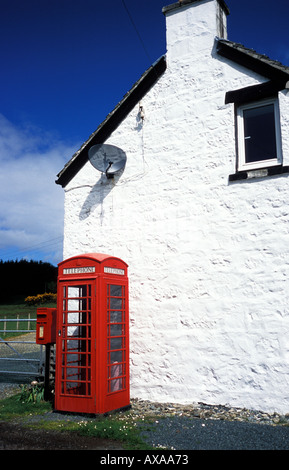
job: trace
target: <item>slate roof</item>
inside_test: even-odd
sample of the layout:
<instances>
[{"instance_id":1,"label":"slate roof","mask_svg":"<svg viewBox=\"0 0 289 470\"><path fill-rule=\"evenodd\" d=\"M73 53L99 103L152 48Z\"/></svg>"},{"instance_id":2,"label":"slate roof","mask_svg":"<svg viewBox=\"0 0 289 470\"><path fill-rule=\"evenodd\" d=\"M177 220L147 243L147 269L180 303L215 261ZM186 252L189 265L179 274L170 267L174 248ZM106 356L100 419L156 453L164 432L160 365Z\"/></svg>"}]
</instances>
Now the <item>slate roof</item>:
<instances>
[{"instance_id":1,"label":"slate roof","mask_svg":"<svg viewBox=\"0 0 289 470\"><path fill-rule=\"evenodd\" d=\"M225 39L218 39L216 50L219 55L233 61L233 62L243 66L271 80L277 81L284 86L282 87L286 89L286 85L289 80L289 67L285 66L281 63L273 60L266 56L258 53L252 49L249 49L242 45Z\"/></svg>"},{"instance_id":2,"label":"slate roof","mask_svg":"<svg viewBox=\"0 0 289 470\"><path fill-rule=\"evenodd\" d=\"M106 140L125 118L134 107L154 85L162 75L166 69L166 57L162 56L149 68L133 86L120 102L99 126L96 130L74 155L57 176L56 183L65 187L69 182L88 160L88 149L93 145L104 143ZM216 38L216 50L219 55L261 75L270 80L269 87L265 84L255 86L253 92L257 91L260 92L260 97L274 89L274 91L281 90L289 87L289 68L279 62L272 60L268 57L259 53L240 44L223 39ZM226 98L227 103L233 101L236 93L240 96L240 90L232 91L228 91ZM183 2L191 3L197 0L183 0Z\"/></svg>"}]
</instances>

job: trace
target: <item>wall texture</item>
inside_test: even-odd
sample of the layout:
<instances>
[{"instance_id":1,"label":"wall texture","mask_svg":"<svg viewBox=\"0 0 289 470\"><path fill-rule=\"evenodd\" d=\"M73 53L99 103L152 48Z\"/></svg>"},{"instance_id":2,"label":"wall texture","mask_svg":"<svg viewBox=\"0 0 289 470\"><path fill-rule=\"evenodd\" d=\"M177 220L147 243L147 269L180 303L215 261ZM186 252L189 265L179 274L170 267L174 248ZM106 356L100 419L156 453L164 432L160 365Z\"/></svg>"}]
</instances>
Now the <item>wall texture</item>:
<instances>
[{"instance_id":1,"label":"wall texture","mask_svg":"<svg viewBox=\"0 0 289 470\"><path fill-rule=\"evenodd\" d=\"M107 141L122 148L128 154L125 170L109 180L87 163L65 188L65 225L64 258L91 251L107 253L120 257L129 264L131 333L131 396L145 399L186 403L197 401L282 412L289 412L289 344L287 339L289 327L289 242L289 196L288 179L285 175L241 181L229 182L228 175L235 172L235 152L234 104L225 105L225 92L266 81L262 77L218 56L215 49L216 25L216 0L189 5L167 14L167 70L142 101L145 117L142 121L138 105ZM287 92L279 92L283 145L283 164L289 165L289 143L288 132L289 104Z\"/></svg>"}]
</instances>

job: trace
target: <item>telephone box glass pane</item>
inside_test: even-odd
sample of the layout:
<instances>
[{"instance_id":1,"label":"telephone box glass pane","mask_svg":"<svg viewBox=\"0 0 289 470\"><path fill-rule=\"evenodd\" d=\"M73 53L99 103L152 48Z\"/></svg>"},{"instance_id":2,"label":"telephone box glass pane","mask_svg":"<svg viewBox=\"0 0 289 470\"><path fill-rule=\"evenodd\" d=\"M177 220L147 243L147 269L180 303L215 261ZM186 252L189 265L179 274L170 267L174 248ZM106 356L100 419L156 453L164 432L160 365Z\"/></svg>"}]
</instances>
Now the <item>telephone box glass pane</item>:
<instances>
[{"instance_id":1,"label":"telephone box glass pane","mask_svg":"<svg viewBox=\"0 0 289 470\"><path fill-rule=\"evenodd\" d=\"M121 323L122 321L122 311L113 311L109 310L110 314L109 322L112 323Z\"/></svg>"},{"instance_id":2,"label":"telephone box glass pane","mask_svg":"<svg viewBox=\"0 0 289 470\"><path fill-rule=\"evenodd\" d=\"M124 329L124 325L120 323L121 324L111 324L109 327L108 335L111 336L119 336L123 334Z\"/></svg>"},{"instance_id":3,"label":"telephone box glass pane","mask_svg":"<svg viewBox=\"0 0 289 470\"><path fill-rule=\"evenodd\" d=\"M113 338L109 340L109 344L108 349L110 350L121 349L123 346L123 338Z\"/></svg>"},{"instance_id":4,"label":"telephone box glass pane","mask_svg":"<svg viewBox=\"0 0 289 470\"><path fill-rule=\"evenodd\" d=\"M123 286L117 285L112 285L108 286L110 287L110 296L113 297L122 297L122 292Z\"/></svg>"}]
</instances>

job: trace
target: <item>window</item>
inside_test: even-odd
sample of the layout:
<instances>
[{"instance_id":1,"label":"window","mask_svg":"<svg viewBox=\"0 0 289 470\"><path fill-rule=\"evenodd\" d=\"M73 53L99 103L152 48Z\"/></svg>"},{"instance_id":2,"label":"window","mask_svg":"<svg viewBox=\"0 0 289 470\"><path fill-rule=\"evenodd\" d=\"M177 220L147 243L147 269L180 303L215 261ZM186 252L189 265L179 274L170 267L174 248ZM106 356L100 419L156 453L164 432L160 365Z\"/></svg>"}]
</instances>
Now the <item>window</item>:
<instances>
[{"instance_id":1,"label":"window","mask_svg":"<svg viewBox=\"0 0 289 470\"><path fill-rule=\"evenodd\" d=\"M263 168L282 164L281 143L281 137L279 108L277 99L271 99L240 106L237 110L238 140L238 171L245 170Z\"/></svg>"}]
</instances>

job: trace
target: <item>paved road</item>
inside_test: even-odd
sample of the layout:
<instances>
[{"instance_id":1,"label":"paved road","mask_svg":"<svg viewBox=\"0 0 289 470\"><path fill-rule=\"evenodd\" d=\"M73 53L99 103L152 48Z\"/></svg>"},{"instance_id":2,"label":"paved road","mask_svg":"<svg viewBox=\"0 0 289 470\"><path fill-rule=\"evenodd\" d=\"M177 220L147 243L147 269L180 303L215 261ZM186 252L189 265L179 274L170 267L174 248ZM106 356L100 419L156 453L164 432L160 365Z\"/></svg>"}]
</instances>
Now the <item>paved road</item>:
<instances>
[{"instance_id":1,"label":"paved road","mask_svg":"<svg viewBox=\"0 0 289 470\"><path fill-rule=\"evenodd\" d=\"M157 447L163 446L170 449L181 450L289 450L289 427L280 425L275 426L260 424L233 421L217 420L205 420L187 417L175 417L171 418L162 418L158 420L151 426L150 430L144 430L142 434L147 443L151 444Z\"/></svg>"}]
</instances>

